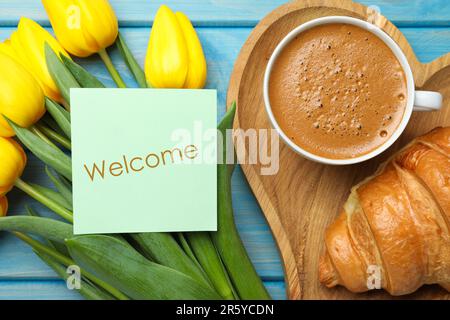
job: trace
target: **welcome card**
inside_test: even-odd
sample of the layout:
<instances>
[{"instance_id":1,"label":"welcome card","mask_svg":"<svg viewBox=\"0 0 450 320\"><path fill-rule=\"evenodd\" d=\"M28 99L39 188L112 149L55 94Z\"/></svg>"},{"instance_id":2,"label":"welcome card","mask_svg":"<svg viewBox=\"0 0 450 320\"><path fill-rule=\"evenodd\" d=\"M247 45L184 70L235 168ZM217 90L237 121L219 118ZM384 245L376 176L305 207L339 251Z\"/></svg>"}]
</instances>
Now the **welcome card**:
<instances>
[{"instance_id":1,"label":"welcome card","mask_svg":"<svg viewBox=\"0 0 450 320\"><path fill-rule=\"evenodd\" d=\"M158 232L193 231L217 231L217 210L216 139L217 99L215 90L109 89L71 89L72 150L73 162L74 234Z\"/></svg>"}]
</instances>

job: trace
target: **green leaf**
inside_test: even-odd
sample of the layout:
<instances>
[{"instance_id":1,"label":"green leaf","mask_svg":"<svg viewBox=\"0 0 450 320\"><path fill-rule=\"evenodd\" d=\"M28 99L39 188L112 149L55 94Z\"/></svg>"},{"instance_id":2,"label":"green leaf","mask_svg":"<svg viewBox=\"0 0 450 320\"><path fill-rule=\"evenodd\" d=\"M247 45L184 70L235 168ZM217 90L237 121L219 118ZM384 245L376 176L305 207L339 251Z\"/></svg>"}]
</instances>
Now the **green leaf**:
<instances>
[{"instance_id":1,"label":"green leaf","mask_svg":"<svg viewBox=\"0 0 450 320\"><path fill-rule=\"evenodd\" d=\"M73 198L72 191L67 182L64 178L61 177L52 173L48 166L46 166L45 169L47 175L61 195L66 201L70 206L72 209L73 202Z\"/></svg>"},{"instance_id":2,"label":"green leaf","mask_svg":"<svg viewBox=\"0 0 450 320\"><path fill-rule=\"evenodd\" d=\"M104 84L101 82L94 76L85 69L75 62L64 55L60 54L61 59L63 63L80 85L81 87L86 88L105 88Z\"/></svg>"},{"instance_id":3,"label":"green leaf","mask_svg":"<svg viewBox=\"0 0 450 320\"><path fill-rule=\"evenodd\" d=\"M5 117L5 118L13 129L19 139L34 155L68 179L72 182L72 175L71 158L64 153L60 150L51 146L46 143L40 138L29 130L21 127L16 124L12 121Z\"/></svg>"},{"instance_id":4,"label":"green leaf","mask_svg":"<svg viewBox=\"0 0 450 320\"><path fill-rule=\"evenodd\" d=\"M60 253L67 256L69 255L69 253L65 245L65 244L58 242L46 239L47 244L52 247ZM30 207L31 206L26 205L25 208L27 212L28 215L34 217L42 217L39 213Z\"/></svg>"},{"instance_id":5,"label":"green leaf","mask_svg":"<svg viewBox=\"0 0 450 320\"><path fill-rule=\"evenodd\" d=\"M109 294L98 288L94 285L90 283L83 279L82 278L80 285L80 289L76 289L82 296L89 300L115 300L115 298ZM48 255L44 253L40 252L36 249L34 249L35 254L43 261L52 269L54 270L57 275L65 281L67 281L69 275L66 268L61 264Z\"/></svg>"},{"instance_id":6,"label":"green leaf","mask_svg":"<svg viewBox=\"0 0 450 320\"><path fill-rule=\"evenodd\" d=\"M9 217L2 217L0 220L0 231L16 231L31 234L64 244L65 239L73 237L72 225L52 219L40 217L24 216L11 216Z\"/></svg>"},{"instance_id":7,"label":"green leaf","mask_svg":"<svg viewBox=\"0 0 450 320\"><path fill-rule=\"evenodd\" d=\"M62 135L56 131L52 129L46 125L41 123L35 125L32 129L33 130L37 131L40 133L35 132L37 135L41 134L46 138L43 140L49 140L54 146L56 145L52 142L55 142L70 151L72 147L70 139L66 137L67 136L63 133Z\"/></svg>"},{"instance_id":8,"label":"green leaf","mask_svg":"<svg viewBox=\"0 0 450 320\"><path fill-rule=\"evenodd\" d=\"M67 189L72 190L72 183L65 178L59 174L57 174L57 175L61 182L62 183L64 184L66 188L69 188Z\"/></svg>"},{"instance_id":9,"label":"green leaf","mask_svg":"<svg viewBox=\"0 0 450 320\"><path fill-rule=\"evenodd\" d=\"M195 255L190 246L186 238L182 232L178 232L177 235L177 237L181 247L182 247L184 251L188 256L198 267L199 268L203 270Z\"/></svg>"},{"instance_id":10,"label":"green leaf","mask_svg":"<svg viewBox=\"0 0 450 320\"><path fill-rule=\"evenodd\" d=\"M35 250L41 253L44 253L50 256L60 263L67 267L76 264L71 258L62 254L58 252L54 249L27 235L19 232L12 232L14 235L29 245ZM86 271L81 269L81 273L94 283L100 286L113 295L118 298L122 300L129 300L126 296L115 288L98 278L94 275Z\"/></svg>"},{"instance_id":11,"label":"green leaf","mask_svg":"<svg viewBox=\"0 0 450 320\"><path fill-rule=\"evenodd\" d=\"M62 135L66 135L65 134L60 127L56 122L49 112L47 112L41 119L38 123L39 124L43 123L42 124L47 126L57 132Z\"/></svg>"},{"instance_id":12,"label":"green leaf","mask_svg":"<svg viewBox=\"0 0 450 320\"><path fill-rule=\"evenodd\" d=\"M127 45L123 36L119 33L116 43L123 58L134 77L140 88L148 88L147 84L145 74L141 67L133 55L131 51Z\"/></svg>"},{"instance_id":13,"label":"green leaf","mask_svg":"<svg viewBox=\"0 0 450 320\"><path fill-rule=\"evenodd\" d=\"M59 89L65 101L70 104L70 88L80 88L80 86L70 71L66 67L63 62L59 59L57 55L49 45L45 42L45 53L47 65L50 74L55 83Z\"/></svg>"},{"instance_id":14,"label":"green leaf","mask_svg":"<svg viewBox=\"0 0 450 320\"><path fill-rule=\"evenodd\" d=\"M236 105L234 102L219 125L218 129L222 135L222 145L217 148L222 151L222 163L218 164L217 170L218 196L217 194L218 208L218 231L211 233L215 246L219 253L234 286L240 298L246 300L261 300L270 299L270 295L267 292L253 265L239 236L234 220L231 192L231 174L235 165L227 165L225 162L227 151L227 147L231 147L225 139L227 130L232 128L234 118L236 110Z\"/></svg>"},{"instance_id":15,"label":"green leaf","mask_svg":"<svg viewBox=\"0 0 450 320\"><path fill-rule=\"evenodd\" d=\"M71 132L70 113L62 107L57 103L49 98L46 97L45 100L46 108L47 110L64 133L70 140L71 137Z\"/></svg>"},{"instance_id":16,"label":"green leaf","mask_svg":"<svg viewBox=\"0 0 450 320\"><path fill-rule=\"evenodd\" d=\"M190 259L170 233L160 233L156 232L154 233L148 233L130 234L131 238L136 242L137 246L147 258L157 263L181 272L204 284L206 287L211 285L202 269L195 262Z\"/></svg>"},{"instance_id":17,"label":"green leaf","mask_svg":"<svg viewBox=\"0 0 450 320\"><path fill-rule=\"evenodd\" d=\"M51 189L37 184L29 183L30 186L47 198L55 202L59 205L71 211L73 210L72 204L65 199L61 194Z\"/></svg>"},{"instance_id":18,"label":"green leaf","mask_svg":"<svg viewBox=\"0 0 450 320\"><path fill-rule=\"evenodd\" d=\"M96 275L100 278L126 294L131 298L140 300L147 299L220 299L220 296L211 289L202 285L190 277L172 269L149 261L128 244L116 238L102 235L90 235L86 236L78 236L67 240L66 244L72 257L82 268Z\"/></svg>"},{"instance_id":19,"label":"green leaf","mask_svg":"<svg viewBox=\"0 0 450 320\"><path fill-rule=\"evenodd\" d=\"M221 121L218 126L219 131L222 136L222 145L218 146L218 150L222 152L222 157L223 165L228 168L228 171L230 175L233 173L235 167L235 163L230 164L226 165L227 156L227 152L228 148L233 148L232 141L227 141L226 136L227 138L227 130L232 129L235 115L236 111L236 102L233 102L231 106ZM231 145L226 144L231 142Z\"/></svg>"},{"instance_id":20,"label":"green leaf","mask_svg":"<svg viewBox=\"0 0 450 320\"><path fill-rule=\"evenodd\" d=\"M203 232L187 232L185 235L189 241L190 247L193 251L198 261L208 276L217 292L225 299L232 300L235 298L232 286L216 249L213 244L209 233Z\"/></svg>"}]
</instances>

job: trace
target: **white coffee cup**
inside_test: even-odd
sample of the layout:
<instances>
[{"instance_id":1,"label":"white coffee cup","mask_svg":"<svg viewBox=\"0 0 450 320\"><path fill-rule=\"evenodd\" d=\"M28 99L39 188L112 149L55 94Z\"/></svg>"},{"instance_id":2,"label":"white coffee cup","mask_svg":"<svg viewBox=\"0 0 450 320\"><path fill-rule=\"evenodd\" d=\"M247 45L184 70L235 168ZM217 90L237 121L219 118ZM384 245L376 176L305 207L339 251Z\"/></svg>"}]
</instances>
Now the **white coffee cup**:
<instances>
[{"instance_id":1,"label":"white coffee cup","mask_svg":"<svg viewBox=\"0 0 450 320\"><path fill-rule=\"evenodd\" d=\"M358 163L368 160L378 155L390 147L399 137L407 126L413 111L432 111L439 110L442 106L442 95L437 92L415 90L413 75L409 64L403 52L393 39L380 28L370 23L359 19L343 16L330 16L312 20L299 26L293 30L278 44L269 61L266 69L263 88L264 92L264 98L266 110L271 123L286 144L298 153L308 159L321 163L333 165L346 165ZM274 63L284 48L299 34L307 30L317 26L332 23L350 24L366 30L372 33L382 40L392 51L400 63L406 76L407 88L407 104L402 121L396 130L386 142L376 149L369 153L357 157L345 159L332 159L319 156L307 151L296 144L285 134L278 124L273 114L269 97L269 81Z\"/></svg>"}]
</instances>

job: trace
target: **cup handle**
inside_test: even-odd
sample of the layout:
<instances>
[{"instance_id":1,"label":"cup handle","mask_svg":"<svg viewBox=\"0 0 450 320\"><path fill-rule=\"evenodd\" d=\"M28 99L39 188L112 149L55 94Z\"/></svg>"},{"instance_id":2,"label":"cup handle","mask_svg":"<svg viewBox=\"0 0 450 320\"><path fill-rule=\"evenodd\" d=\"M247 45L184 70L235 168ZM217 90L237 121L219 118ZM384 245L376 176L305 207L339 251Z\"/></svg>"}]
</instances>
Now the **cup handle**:
<instances>
[{"instance_id":1,"label":"cup handle","mask_svg":"<svg viewBox=\"0 0 450 320\"><path fill-rule=\"evenodd\" d=\"M443 99L442 95L438 92L428 91L416 91L415 94L414 106L413 110L416 111L436 111L441 109L442 105Z\"/></svg>"}]
</instances>

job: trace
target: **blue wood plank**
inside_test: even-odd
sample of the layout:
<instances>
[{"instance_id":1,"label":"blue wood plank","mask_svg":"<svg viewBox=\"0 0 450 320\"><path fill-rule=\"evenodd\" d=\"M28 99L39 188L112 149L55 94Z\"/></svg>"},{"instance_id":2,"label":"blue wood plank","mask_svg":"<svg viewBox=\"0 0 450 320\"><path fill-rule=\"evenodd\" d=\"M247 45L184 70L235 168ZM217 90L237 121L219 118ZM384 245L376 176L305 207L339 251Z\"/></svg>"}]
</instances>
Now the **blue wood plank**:
<instances>
[{"instance_id":1,"label":"blue wood plank","mask_svg":"<svg viewBox=\"0 0 450 320\"><path fill-rule=\"evenodd\" d=\"M450 28L400 28L411 45L420 61L426 63L431 61L449 52L450 52Z\"/></svg>"},{"instance_id":2,"label":"blue wood plank","mask_svg":"<svg viewBox=\"0 0 450 320\"><path fill-rule=\"evenodd\" d=\"M31 280L27 281L17 280L0 280L0 300L80 300L84 298L75 290L68 290L64 281L60 280ZM284 284L280 282L266 282L265 284L272 298L278 300L286 299Z\"/></svg>"},{"instance_id":3,"label":"blue wood plank","mask_svg":"<svg viewBox=\"0 0 450 320\"><path fill-rule=\"evenodd\" d=\"M270 11L288 1L282 0L258 0L254 1L230 0L140 0L110 0L122 26L148 26L152 23L155 12L161 4L167 4L177 10L184 11L193 21L198 26L253 26ZM361 0L359 2L366 5L377 5L380 9L382 14L392 20L395 24L405 26L450 26L450 2L445 0ZM26 15L44 24L49 25L47 17L40 1L36 0L24 0L18 1L0 0L0 24L4 26L15 26L22 15Z\"/></svg>"},{"instance_id":4,"label":"blue wood plank","mask_svg":"<svg viewBox=\"0 0 450 320\"><path fill-rule=\"evenodd\" d=\"M264 283L269 293L274 300L285 300L286 298L286 290L284 282L277 281L275 282L270 282L266 281Z\"/></svg>"},{"instance_id":5,"label":"blue wood plank","mask_svg":"<svg viewBox=\"0 0 450 320\"><path fill-rule=\"evenodd\" d=\"M18 280L0 280L0 300L78 300L82 299L81 295L74 290L68 290L63 280L30 280L26 281Z\"/></svg>"}]
</instances>

